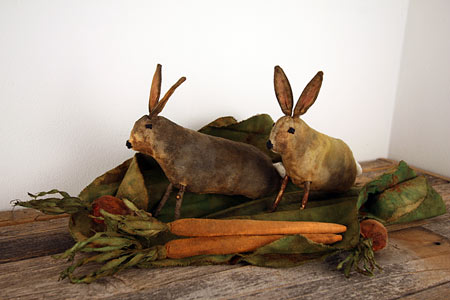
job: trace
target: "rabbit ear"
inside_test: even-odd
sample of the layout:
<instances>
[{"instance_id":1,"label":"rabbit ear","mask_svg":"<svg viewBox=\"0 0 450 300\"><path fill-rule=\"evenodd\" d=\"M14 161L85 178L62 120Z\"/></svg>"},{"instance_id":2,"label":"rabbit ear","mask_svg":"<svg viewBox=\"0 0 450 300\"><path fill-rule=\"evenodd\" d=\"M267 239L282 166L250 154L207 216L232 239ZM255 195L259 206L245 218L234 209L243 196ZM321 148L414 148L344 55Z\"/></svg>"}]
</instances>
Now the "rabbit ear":
<instances>
[{"instance_id":1,"label":"rabbit ear","mask_svg":"<svg viewBox=\"0 0 450 300\"><path fill-rule=\"evenodd\" d=\"M293 102L293 97L291 87L287 78L284 72L281 67L275 65L274 74L274 85L276 96L278 100L280 106L283 112L287 116L291 116L292 112Z\"/></svg>"},{"instance_id":2,"label":"rabbit ear","mask_svg":"<svg viewBox=\"0 0 450 300\"><path fill-rule=\"evenodd\" d=\"M162 66L158 63L155 73L153 77L152 83L150 91L149 102L149 110L150 114L151 112L156 106L159 100L161 88L161 83L162 79L161 70Z\"/></svg>"},{"instance_id":3,"label":"rabbit ear","mask_svg":"<svg viewBox=\"0 0 450 300\"><path fill-rule=\"evenodd\" d=\"M175 89L183 83L186 79L186 77L181 77L166 93L162 99L158 102L156 106L150 113L150 118L159 114L163 109L171 95L174 93Z\"/></svg>"},{"instance_id":4,"label":"rabbit ear","mask_svg":"<svg viewBox=\"0 0 450 300\"><path fill-rule=\"evenodd\" d=\"M293 117L298 117L306 112L309 108L309 107L313 105L319 93L321 86L323 78L323 72L320 70L308 84L303 91L295 107Z\"/></svg>"}]
</instances>

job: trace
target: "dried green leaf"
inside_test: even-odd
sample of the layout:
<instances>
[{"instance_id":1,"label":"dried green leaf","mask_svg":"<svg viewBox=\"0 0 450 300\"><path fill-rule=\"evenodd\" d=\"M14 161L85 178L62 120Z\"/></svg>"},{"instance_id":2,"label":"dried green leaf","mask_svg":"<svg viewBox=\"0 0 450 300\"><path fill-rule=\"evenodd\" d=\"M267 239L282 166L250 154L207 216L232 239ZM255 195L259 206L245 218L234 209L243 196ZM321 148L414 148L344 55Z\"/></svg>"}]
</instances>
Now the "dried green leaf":
<instances>
[{"instance_id":1,"label":"dried green leaf","mask_svg":"<svg viewBox=\"0 0 450 300\"><path fill-rule=\"evenodd\" d=\"M69 198L70 196L67 192L56 190L58 189L53 189L47 192L39 192L38 194L34 194L28 193L29 196L35 198L36 200L36 198L51 194L59 194L64 198Z\"/></svg>"},{"instance_id":2,"label":"dried green leaf","mask_svg":"<svg viewBox=\"0 0 450 300\"><path fill-rule=\"evenodd\" d=\"M145 237L151 237L169 229L167 225L152 217L148 214L136 215L137 216L129 215L115 215L107 212L101 209L101 213L104 217L107 222L111 222L113 224L117 224L117 228L124 232L134 235L137 235Z\"/></svg>"},{"instance_id":3,"label":"dried green leaf","mask_svg":"<svg viewBox=\"0 0 450 300\"><path fill-rule=\"evenodd\" d=\"M343 269L345 277L349 277L352 270L354 270L359 273L369 276L373 276L375 269L383 270L376 262L372 246L372 240L360 237L359 243L352 249L347 253L349 253L347 257L336 266L339 271Z\"/></svg>"},{"instance_id":4,"label":"dried green leaf","mask_svg":"<svg viewBox=\"0 0 450 300\"><path fill-rule=\"evenodd\" d=\"M100 278L113 275L120 271L137 265L143 262L148 262L164 258L165 252L160 249L162 247L159 246L151 248L132 250L115 250L95 255L78 261L74 263L61 273L60 278L61 279L68 277L72 283L90 283ZM103 264L100 268L90 273L79 276L73 274L75 270L91 262Z\"/></svg>"},{"instance_id":5,"label":"dried green leaf","mask_svg":"<svg viewBox=\"0 0 450 300\"><path fill-rule=\"evenodd\" d=\"M370 198L372 196L382 192L387 189L393 187L398 184L405 181L416 177L417 176L415 172L404 161L400 161L399 165L397 167L373 180L366 184L361 190L358 197L357 208L360 209L364 203L366 203Z\"/></svg>"},{"instance_id":6,"label":"dried green leaf","mask_svg":"<svg viewBox=\"0 0 450 300\"><path fill-rule=\"evenodd\" d=\"M89 208L78 197L72 197L67 193L55 189L47 192L42 192L35 194L28 193L29 196L34 199L27 201L23 201L17 200L13 202L13 206L19 206L36 209L46 214L50 214L52 215L68 213L69 214L74 214L80 211L83 211ZM37 198L50 194L59 194L64 198L47 198L39 199Z\"/></svg>"},{"instance_id":7,"label":"dried green leaf","mask_svg":"<svg viewBox=\"0 0 450 300\"><path fill-rule=\"evenodd\" d=\"M268 150L266 144L273 126L274 121L268 114L260 114L240 122L238 122L232 117L221 118L207 125L199 130L199 132L228 139L253 145L270 157L274 161L281 161L280 155Z\"/></svg>"},{"instance_id":8,"label":"dried green leaf","mask_svg":"<svg viewBox=\"0 0 450 300\"><path fill-rule=\"evenodd\" d=\"M446 207L444 202L441 197L428 182L424 176L417 177L400 183L395 186L388 189L377 195L367 202L366 209L370 214L382 220L386 224L392 224L408 222L433 217L446 213Z\"/></svg>"},{"instance_id":9,"label":"dried green leaf","mask_svg":"<svg viewBox=\"0 0 450 300\"><path fill-rule=\"evenodd\" d=\"M126 198L131 200L139 209L147 210L149 202L147 189L143 174L142 173L139 166L138 159L139 156L135 155L130 164L127 171L124 176L116 194L116 198Z\"/></svg>"}]
</instances>

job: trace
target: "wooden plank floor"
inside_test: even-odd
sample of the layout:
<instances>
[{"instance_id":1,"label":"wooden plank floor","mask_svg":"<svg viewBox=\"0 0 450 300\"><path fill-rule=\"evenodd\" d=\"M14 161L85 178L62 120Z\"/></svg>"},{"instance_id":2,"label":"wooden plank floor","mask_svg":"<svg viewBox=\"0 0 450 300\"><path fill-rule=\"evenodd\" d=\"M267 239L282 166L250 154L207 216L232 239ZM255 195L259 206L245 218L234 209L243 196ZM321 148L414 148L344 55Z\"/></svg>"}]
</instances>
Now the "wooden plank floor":
<instances>
[{"instance_id":1,"label":"wooden plank floor","mask_svg":"<svg viewBox=\"0 0 450 300\"><path fill-rule=\"evenodd\" d=\"M450 224L449 213L432 219L389 227L389 246L375 255L383 269L375 278L354 274L348 279L335 269L338 257L330 258L323 262L309 263L298 267L283 269L274 269L240 265L234 265L153 269L133 269L124 271L112 277L103 279L88 285L74 285L66 281L58 281L59 272L69 263L53 259L51 255L62 252L74 243L67 230L67 216L46 216L32 210L18 210L13 213L9 212L0 212L0 299L182 299L335 299L450 299ZM357 180L357 184L363 184L394 166L395 162L384 159L362 162L364 172ZM419 170L428 177L437 191L442 195L448 210L450 206L450 179Z\"/></svg>"}]
</instances>

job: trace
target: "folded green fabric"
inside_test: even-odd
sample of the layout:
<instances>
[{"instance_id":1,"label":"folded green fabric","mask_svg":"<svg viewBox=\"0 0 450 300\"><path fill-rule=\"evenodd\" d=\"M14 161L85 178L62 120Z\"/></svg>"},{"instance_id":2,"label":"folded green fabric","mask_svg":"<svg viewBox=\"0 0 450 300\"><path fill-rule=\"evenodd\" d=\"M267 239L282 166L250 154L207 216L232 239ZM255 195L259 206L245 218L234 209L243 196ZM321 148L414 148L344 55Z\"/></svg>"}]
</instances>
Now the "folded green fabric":
<instances>
[{"instance_id":1,"label":"folded green fabric","mask_svg":"<svg viewBox=\"0 0 450 300\"><path fill-rule=\"evenodd\" d=\"M361 190L359 195L357 204L360 209L360 213L365 216L377 219L386 225L409 222L434 217L446 213L446 207L441 197L430 184L424 176L417 176L415 172L402 160L396 169L389 172L366 184Z\"/></svg>"},{"instance_id":2,"label":"folded green fabric","mask_svg":"<svg viewBox=\"0 0 450 300\"><path fill-rule=\"evenodd\" d=\"M367 203L367 211L376 217L383 220L387 224L404 223L436 216L446 213L446 207L440 196L429 183L424 176L419 176L412 179L400 183L395 186L390 188L375 196L372 200Z\"/></svg>"}]
</instances>

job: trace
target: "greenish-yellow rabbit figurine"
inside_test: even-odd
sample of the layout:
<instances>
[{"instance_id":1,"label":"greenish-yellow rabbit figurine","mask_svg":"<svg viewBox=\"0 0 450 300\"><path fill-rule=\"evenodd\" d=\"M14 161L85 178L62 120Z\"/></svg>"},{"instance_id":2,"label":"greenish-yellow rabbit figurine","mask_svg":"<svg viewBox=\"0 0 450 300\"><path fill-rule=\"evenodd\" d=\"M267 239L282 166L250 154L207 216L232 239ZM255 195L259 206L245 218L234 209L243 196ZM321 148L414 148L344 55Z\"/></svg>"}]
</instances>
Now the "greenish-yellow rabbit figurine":
<instances>
[{"instance_id":1,"label":"greenish-yellow rabbit figurine","mask_svg":"<svg viewBox=\"0 0 450 300\"><path fill-rule=\"evenodd\" d=\"M274 84L276 96L280 106L285 116L280 118L274 125L267 143L268 148L281 155L286 172L280 191L271 210L275 210L282 196L289 177L295 185L303 186L305 191L302 201L301 208L305 208L310 190L319 190L335 192L343 192L349 190L354 183L357 173L361 172L361 168L354 158L351 150L342 140L330 137L311 128L300 118L314 103L318 95L323 79L323 72L318 72L305 88L302 93L294 109L292 91L288 80L281 67L276 65L274 75Z\"/></svg>"}]
</instances>

